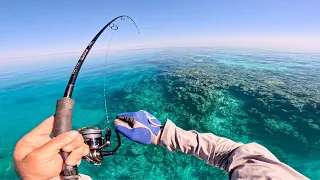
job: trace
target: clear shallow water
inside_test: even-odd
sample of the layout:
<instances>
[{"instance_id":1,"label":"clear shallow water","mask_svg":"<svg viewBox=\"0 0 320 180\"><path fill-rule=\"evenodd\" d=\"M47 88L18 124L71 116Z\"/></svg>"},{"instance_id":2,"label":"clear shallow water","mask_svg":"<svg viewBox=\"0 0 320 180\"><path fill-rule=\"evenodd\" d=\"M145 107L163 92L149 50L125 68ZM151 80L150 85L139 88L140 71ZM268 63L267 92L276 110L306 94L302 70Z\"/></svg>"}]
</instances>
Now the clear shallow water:
<instances>
[{"instance_id":1,"label":"clear shallow water","mask_svg":"<svg viewBox=\"0 0 320 180\"><path fill-rule=\"evenodd\" d=\"M73 116L74 129L90 125L102 127L113 125L106 123L104 112L103 87L103 76L106 72L109 118L114 118L118 112L147 110L164 123L166 118L173 120L177 125L185 129L195 129L201 132L210 132L246 143L254 141L264 145L280 159L310 178L315 179L320 176L320 121L319 117L320 97L319 71L320 67L320 54L297 54L244 50L209 49L205 48L187 49L177 48L135 53L109 58L107 73L104 69L104 57L89 57L80 73L74 93L76 103ZM18 72L10 68L2 70L0 74L0 113L2 121L1 131L4 135L0 139L0 179L14 179L18 177L13 172L12 153L15 143L21 136L54 112L56 100L61 97L73 67L78 57L52 57L60 60L41 64L32 67L24 67ZM176 152L172 154L160 147L139 145L122 138L123 144L115 156L106 158L102 166L93 166L83 161L80 167L80 172L90 175L95 179L227 179L227 175L218 169L205 164L196 158Z\"/></svg>"}]
</instances>

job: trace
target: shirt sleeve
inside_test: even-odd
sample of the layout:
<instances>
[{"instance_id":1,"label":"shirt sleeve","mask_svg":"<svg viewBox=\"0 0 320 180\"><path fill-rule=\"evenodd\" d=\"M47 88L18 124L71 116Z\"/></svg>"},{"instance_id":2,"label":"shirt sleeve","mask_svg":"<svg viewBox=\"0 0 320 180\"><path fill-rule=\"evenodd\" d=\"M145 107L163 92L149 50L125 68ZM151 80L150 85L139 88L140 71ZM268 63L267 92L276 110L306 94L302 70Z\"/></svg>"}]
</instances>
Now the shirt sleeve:
<instances>
[{"instance_id":1,"label":"shirt sleeve","mask_svg":"<svg viewBox=\"0 0 320 180\"><path fill-rule=\"evenodd\" d=\"M199 133L193 130L189 131L186 131L178 127L171 121L167 120L162 133L159 144L172 152L176 150L180 151L184 153L193 155L203 160L209 165L216 166L225 171L229 174L230 179L308 179L297 171L285 164L280 162L272 153L262 146L256 143L242 144L244 143L238 143L226 138L220 137L210 133Z\"/></svg>"}]
</instances>

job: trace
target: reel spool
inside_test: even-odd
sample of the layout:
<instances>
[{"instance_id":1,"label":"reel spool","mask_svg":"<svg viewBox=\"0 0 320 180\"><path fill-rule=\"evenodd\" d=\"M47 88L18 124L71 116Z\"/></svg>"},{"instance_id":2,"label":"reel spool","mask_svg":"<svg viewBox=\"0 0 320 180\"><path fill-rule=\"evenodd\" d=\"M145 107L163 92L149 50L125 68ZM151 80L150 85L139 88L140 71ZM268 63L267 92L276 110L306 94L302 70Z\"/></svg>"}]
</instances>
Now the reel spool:
<instances>
[{"instance_id":1,"label":"reel spool","mask_svg":"<svg viewBox=\"0 0 320 180\"><path fill-rule=\"evenodd\" d=\"M114 155L114 154L121 145L121 142L119 133L115 131L117 136L118 144L116 148L111 151L103 151L102 149L110 146L111 129L110 128L106 128L102 130L97 127L84 127L77 130L83 136L85 144L89 145L90 152L87 156L83 157L85 160L94 165L101 165L103 160L104 155L105 156ZM105 131L104 136L103 135L103 131L104 133Z\"/></svg>"}]
</instances>

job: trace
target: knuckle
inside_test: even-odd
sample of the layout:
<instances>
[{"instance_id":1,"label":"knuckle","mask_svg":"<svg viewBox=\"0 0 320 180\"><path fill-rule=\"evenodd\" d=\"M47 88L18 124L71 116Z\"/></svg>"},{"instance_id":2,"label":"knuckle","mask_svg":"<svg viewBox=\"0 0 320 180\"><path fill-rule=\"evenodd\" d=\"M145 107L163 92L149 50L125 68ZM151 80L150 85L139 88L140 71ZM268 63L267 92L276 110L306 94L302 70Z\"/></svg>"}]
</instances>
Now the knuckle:
<instances>
[{"instance_id":1,"label":"knuckle","mask_svg":"<svg viewBox=\"0 0 320 180\"><path fill-rule=\"evenodd\" d=\"M84 143L84 139L82 135L80 135L79 137L78 135L77 141L79 141L82 145Z\"/></svg>"},{"instance_id":2,"label":"knuckle","mask_svg":"<svg viewBox=\"0 0 320 180\"><path fill-rule=\"evenodd\" d=\"M54 144L60 146L62 143L63 145L63 141L64 142L66 138L69 138L67 137L62 135L58 135L60 136L54 137L50 140L52 144Z\"/></svg>"},{"instance_id":3,"label":"knuckle","mask_svg":"<svg viewBox=\"0 0 320 180\"><path fill-rule=\"evenodd\" d=\"M82 136L78 136L78 137L72 144L75 148L80 147L84 145L84 140Z\"/></svg>"},{"instance_id":4,"label":"knuckle","mask_svg":"<svg viewBox=\"0 0 320 180\"><path fill-rule=\"evenodd\" d=\"M69 141L73 139L72 138L66 134L62 134L60 135L59 135L55 137L52 138L52 140L60 142L63 141L67 141L65 140Z\"/></svg>"},{"instance_id":5,"label":"knuckle","mask_svg":"<svg viewBox=\"0 0 320 180\"><path fill-rule=\"evenodd\" d=\"M27 155L28 159L38 160L37 159L39 158L39 154L35 151L32 152Z\"/></svg>"}]
</instances>

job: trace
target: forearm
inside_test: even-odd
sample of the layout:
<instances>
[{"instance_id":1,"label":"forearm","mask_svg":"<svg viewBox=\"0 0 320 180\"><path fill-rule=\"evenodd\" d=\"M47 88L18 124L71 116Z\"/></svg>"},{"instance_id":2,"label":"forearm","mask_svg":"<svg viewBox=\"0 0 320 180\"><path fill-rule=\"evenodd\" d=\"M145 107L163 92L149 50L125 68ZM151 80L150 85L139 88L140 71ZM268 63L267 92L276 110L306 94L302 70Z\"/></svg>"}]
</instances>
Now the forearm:
<instances>
[{"instance_id":1,"label":"forearm","mask_svg":"<svg viewBox=\"0 0 320 180\"><path fill-rule=\"evenodd\" d=\"M167 120L160 139L160 145L167 148L170 151L178 150L186 154L191 154L203 160L210 165L216 166L226 171L229 175L230 179L239 179L237 178L246 179L258 178L267 179L277 178L292 179L307 179L307 178L287 165L279 161L272 153L262 146L256 143L245 144L241 143L237 143L229 139L216 136L210 133L199 133L195 131L186 131L178 127L172 121Z\"/></svg>"},{"instance_id":2,"label":"forearm","mask_svg":"<svg viewBox=\"0 0 320 180\"><path fill-rule=\"evenodd\" d=\"M178 127L172 122L169 120L167 120L165 127L164 127L160 141L160 145L167 148L170 151L178 150L186 154L190 154L195 156L203 160L207 163L211 165L219 167L227 171L226 166L228 165L228 161L229 157L233 151L235 149L244 144L240 143L237 143L229 139L216 136L210 133L199 133L195 131L186 131Z\"/></svg>"}]
</instances>

